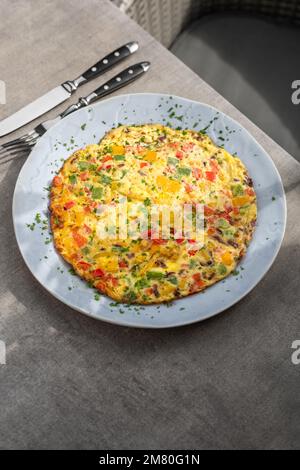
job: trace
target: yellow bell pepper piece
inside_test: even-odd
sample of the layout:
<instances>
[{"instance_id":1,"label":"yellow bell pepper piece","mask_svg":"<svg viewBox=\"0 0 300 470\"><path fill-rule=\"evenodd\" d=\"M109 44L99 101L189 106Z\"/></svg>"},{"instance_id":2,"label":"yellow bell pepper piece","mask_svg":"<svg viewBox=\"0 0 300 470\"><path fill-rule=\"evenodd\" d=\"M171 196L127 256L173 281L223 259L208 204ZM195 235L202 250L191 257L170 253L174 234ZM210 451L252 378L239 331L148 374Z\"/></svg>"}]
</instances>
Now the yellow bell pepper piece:
<instances>
[{"instance_id":1,"label":"yellow bell pepper piece","mask_svg":"<svg viewBox=\"0 0 300 470\"><path fill-rule=\"evenodd\" d=\"M181 289L185 289L187 283L187 279L188 278L184 277L180 279L179 284L179 288Z\"/></svg>"},{"instance_id":2,"label":"yellow bell pepper piece","mask_svg":"<svg viewBox=\"0 0 300 470\"><path fill-rule=\"evenodd\" d=\"M225 252L222 256L221 258L223 263L228 266L229 264L230 266L233 262L233 257L231 253L229 252Z\"/></svg>"},{"instance_id":3,"label":"yellow bell pepper piece","mask_svg":"<svg viewBox=\"0 0 300 470\"><path fill-rule=\"evenodd\" d=\"M155 151L149 150L148 150L143 157L143 159L151 163L155 162L157 159L157 153Z\"/></svg>"},{"instance_id":4,"label":"yellow bell pepper piece","mask_svg":"<svg viewBox=\"0 0 300 470\"><path fill-rule=\"evenodd\" d=\"M117 181L112 181L111 185L111 189L114 190L116 190L118 188L119 184L119 182Z\"/></svg>"},{"instance_id":5,"label":"yellow bell pepper piece","mask_svg":"<svg viewBox=\"0 0 300 470\"><path fill-rule=\"evenodd\" d=\"M247 196L239 196L241 197L236 197L232 199L233 206L236 207L240 207L246 205L249 201L249 197Z\"/></svg>"},{"instance_id":6,"label":"yellow bell pepper piece","mask_svg":"<svg viewBox=\"0 0 300 470\"><path fill-rule=\"evenodd\" d=\"M105 257L101 258L101 256L98 260L98 264L100 268L106 271L112 272L116 272L119 270L118 259L117 257L108 257L110 258Z\"/></svg>"},{"instance_id":7,"label":"yellow bell pepper piece","mask_svg":"<svg viewBox=\"0 0 300 470\"><path fill-rule=\"evenodd\" d=\"M125 149L124 146L116 145L112 145L111 150L112 148L112 155L123 155L125 153Z\"/></svg>"},{"instance_id":8,"label":"yellow bell pepper piece","mask_svg":"<svg viewBox=\"0 0 300 470\"><path fill-rule=\"evenodd\" d=\"M165 191L174 193L180 190L181 186L180 182L173 180L170 179L163 175L159 175L156 179L157 185L161 187Z\"/></svg>"}]
</instances>

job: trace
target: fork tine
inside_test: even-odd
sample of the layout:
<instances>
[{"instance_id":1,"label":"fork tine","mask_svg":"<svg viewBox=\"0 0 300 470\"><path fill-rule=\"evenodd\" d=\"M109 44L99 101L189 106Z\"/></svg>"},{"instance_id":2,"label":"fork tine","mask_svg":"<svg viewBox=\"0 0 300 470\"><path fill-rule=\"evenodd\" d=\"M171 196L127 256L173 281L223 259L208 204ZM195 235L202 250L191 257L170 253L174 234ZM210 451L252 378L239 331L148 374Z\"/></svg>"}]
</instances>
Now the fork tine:
<instances>
[{"instance_id":1,"label":"fork tine","mask_svg":"<svg viewBox=\"0 0 300 470\"><path fill-rule=\"evenodd\" d=\"M10 146L18 145L22 143L27 144L29 144L34 141L35 143L38 137L38 134L32 131L32 132L29 133L21 137L5 143L6 144L2 144L2 147L7 148L12 147Z\"/></svg>"},{"instance_id":2,"label":"fork tine","mask_svg":"<svg viewBox=\"0 0 300 470\"><path fill-rule=\"evenodd\" d=\"M34 129L28 133L18 138L5 143L0 146L0 159L2 160L9 156L14 157L26 155L30 153L31 149L36 143L39 137L39 135Z\"/></svg>"},{"instance_id":3,"label":"fork tine","mask_svg":"<svg viewBox=\"0 0 300 470\"><path fill-rule=\"evenodd\" d=\"M9 156L15 157L16 156L28 155L30 152L33 145L23 144L19 144L21 145L2 149L1 148L0 146L0 159L2 160Z\"/></svg>"},{"instance_id":4,"label":"fork tine","mask_svg":"<svg viewBox=\"0 0 300 470\"><path fill-rule=\"evenodd\" d=\"M0 155L6 153L14 151L22 150L26 150L31 148L32 145L31 144L23 143L18 143L20 144L15 144L10 146L4 147L1 149L0 147Z\"/></svg>"},{"instance_id":5,"label":"fork tine","mask_svg":"<svg viewBox=\"0 0 300 470\"><path fill-rule=\"evenodd\" d=\"M23 143L21 142L17 143L17 142L15 143L4 147L4 144L2 150L0 150L0 155L2 151L3 152L16 149L23 148L27 148L32 146L34 144L32 143Z\"/></svg>"},{"instance_id":6,"label":"fork tine","mask_svg":"<svg viewBox=\"0 0 300 470\"><path fill-rule=\"evenodd\" d=\"M16 139L12 141L6 143L1 146L0 147L0 154L4 152L3 151L11 149L27 148L29 147L30 148L35 145L37 141L37 137L34 135L31 136L26 140Z\"/></svg>"}]
</instances>

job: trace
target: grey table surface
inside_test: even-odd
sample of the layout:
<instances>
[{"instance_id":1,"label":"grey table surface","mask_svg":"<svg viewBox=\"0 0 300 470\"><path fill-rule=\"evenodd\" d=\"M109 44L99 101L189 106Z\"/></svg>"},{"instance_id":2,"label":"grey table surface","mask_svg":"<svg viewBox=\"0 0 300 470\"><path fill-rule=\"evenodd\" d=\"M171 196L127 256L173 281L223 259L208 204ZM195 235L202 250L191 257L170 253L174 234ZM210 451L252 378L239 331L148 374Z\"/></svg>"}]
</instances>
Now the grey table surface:
<instances>
[{"instance_id":1,"label":"grey table surface","mask_svg":"<svg viewBox=\"0 0 300 470\"><path fill-rule=\"evenodd\" d=\"M184 96L214 105L243 124L271 155L283 179L288 203L288 225L283 245L273 267L255 289L237 305L211 320L191 326L170 330L155 331L124 328L95 321L72 310L48 294L34 279L24 264L15 241L11 215L12 196L17 177L23 162L19 160L0 165L0 340L5 341L7 349L7 365L0 365L0 449L57 449L194 448L203 449L218 448L300 448L300 367L291 363L291 343L300 337L300 240L300 165L288 154L183 64L106 0L43 0L39 2L32 0L1 0L0 47L0 78L7 84L7 104L0 106L0 119L6 116L66 79L72 78L113 48L129 40L138 39L141 48L133 60L146 59L152 61L152 69L145 78L130 86L129 92L166 92ZM101 80L87 85L84 92L90 92ZM61 107L46 116L54 116Z\"/></svg>"}]
</instances>

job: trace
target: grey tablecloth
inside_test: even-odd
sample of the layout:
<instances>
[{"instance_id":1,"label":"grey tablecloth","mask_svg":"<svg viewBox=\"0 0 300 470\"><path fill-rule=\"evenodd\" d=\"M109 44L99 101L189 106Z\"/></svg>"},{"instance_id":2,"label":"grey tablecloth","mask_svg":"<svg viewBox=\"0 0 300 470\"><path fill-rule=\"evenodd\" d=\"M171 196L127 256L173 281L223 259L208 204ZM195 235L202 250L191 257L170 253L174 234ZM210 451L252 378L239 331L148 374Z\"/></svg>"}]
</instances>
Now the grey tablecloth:
<instances>
[{"instance_id":1,"label":"grey tablecloth","mask_svg":"<svg viewBox=\"0 0 300 470\"><path fill-rule=\"evenodd\" d=\"M0 339L7 343L7 365L0 365L0 448L250 448L296 448L300 446L299 388L300 367L291 363L291 343L300 337L300 319L299 252L300 218L299 199L300 165L206 84L106 0L45 0L38 2L31 0L1 0L0 49L1 79L7 83L7 105L0 107L0 119L67 78L72 78L111 49L131 39L139 39L141 48L135 59L150 59L154 65L147 77L130 87L130 91L154 91L178 94L212 104L241 122L257 139L271 155L283 179L288 203L288 226L282 249L268 274L248 296L231 309L206 322L173 330L155 331L128 329L95 321L72 310L50 296L33 278L21 259L14 236L11 215L12 195L22 160L0 165ZM95 88L96 82L85 87L84 93ZM63 106L47 115L54 116Z\"/></svg>"}]
</instances>

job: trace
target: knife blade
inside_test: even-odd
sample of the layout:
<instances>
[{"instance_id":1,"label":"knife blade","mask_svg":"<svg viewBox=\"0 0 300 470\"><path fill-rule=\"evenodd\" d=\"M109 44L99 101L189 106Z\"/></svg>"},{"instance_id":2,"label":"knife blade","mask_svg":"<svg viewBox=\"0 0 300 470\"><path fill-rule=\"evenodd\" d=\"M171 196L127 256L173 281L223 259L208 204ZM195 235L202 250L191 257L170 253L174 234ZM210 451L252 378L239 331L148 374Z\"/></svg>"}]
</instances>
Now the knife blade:
<instances>
[{"instance_id":1,"label":"knife blade","mask_svg":"<svg viewBox=\"0 0 300 470\"><path fill-rule=\"evenodd\" d=\"M138 50L138 43L134 41L122 46L103 58L74 80L69 80L63 83L59 86L55 88L0 122L0 138L14 131L54 108L66 100L76 91L78 87L101 75L126 58Z\"/></svg>"}]
</instances>

